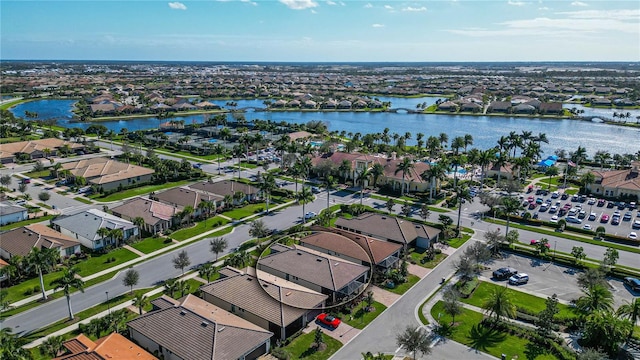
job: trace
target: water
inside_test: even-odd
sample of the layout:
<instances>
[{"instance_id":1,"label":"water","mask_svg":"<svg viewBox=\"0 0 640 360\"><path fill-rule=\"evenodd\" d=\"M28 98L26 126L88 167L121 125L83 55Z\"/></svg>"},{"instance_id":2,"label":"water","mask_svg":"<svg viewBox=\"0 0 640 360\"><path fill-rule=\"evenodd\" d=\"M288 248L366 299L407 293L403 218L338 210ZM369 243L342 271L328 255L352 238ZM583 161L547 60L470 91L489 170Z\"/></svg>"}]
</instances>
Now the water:
<instances>
[{"instance_id":1,"label":"water","mask_svg":"<svg viewBox=\"0 0 640 360\"><path fill-rule=\"evenodd\" d=\"M211 143L216 143L217 141L217 139L209 139L208 142Z\"/></svg>"},{"instance_id":2,"label":"water","mask_svg":"<svg viewBox=\"0 0 640 360\"><path fill-rule=\"evenodd\" d=\"M453 137L471 134L474 140L472 147L484 149L496 146L496 140L512 132L530 131L535 135L545 132L550 144L540 144L545 157L553 154L554 150L561 148L571 151L582 145L591 157L597 150L606 150L612 154L635 153L640 151L640 128L631 128L584 121L556 119L522 118L489 116L437 115L355 112L252 112L245 114L247 120L258 119L292 123L305 123L312 120L321 120L327 123L330 130L344 131L354 133L379 133L388 127L391 134L396 133L403 135L409 131L413 137L407 141L407 145L414 145L417 132L423 132L424 140L431 135L448 134L450 141ZM39 100L18 105L10 110L17 116L24 117L25 110L38 112L39 119L56 119L60 126L87 128L93 123L71 123L74 100ZM122 127L131 131L155 128L168 119L146 118L98 122L114 132L119 132ZM423 102L434 103L436 98L378 98L382 101L392 101L392 107L415 108L415 104ZM614 110L585 108L579 105L567 104L568 109L574 107L585 110L585 115L600 115L611 119ZM185 124L202 123L209 115L193 115L191 116L175 116L173 120L184 120ZM629 121L633 122L640 114L640 110L629 110L632 116ZM262 100L244 100L247 104L262 104ZM238 108L242 107L238 99Z\"/></svg>"}]
</instances>

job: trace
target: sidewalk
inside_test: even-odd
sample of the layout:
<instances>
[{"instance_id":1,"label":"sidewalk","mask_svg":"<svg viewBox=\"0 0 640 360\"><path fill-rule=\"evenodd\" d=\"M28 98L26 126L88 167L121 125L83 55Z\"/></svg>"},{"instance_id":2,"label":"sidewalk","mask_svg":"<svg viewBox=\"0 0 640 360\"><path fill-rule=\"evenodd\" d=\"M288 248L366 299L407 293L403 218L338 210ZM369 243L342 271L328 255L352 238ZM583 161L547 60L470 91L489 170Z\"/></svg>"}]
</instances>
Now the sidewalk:
<instances>
[{"instance_id":1,"label":"sidewalk","mask_svg":"<svg viewBox=\"0 0 640 360\"><path fill-rule=\"evenodd\" d=\"M235 221L205 232L180 242L172 244L163 248L136 258L121 264L81 278L82 280L86 282L91 280L113 272L128 268L136 264L164 253L166 253L190 243L194 241L200 240L208 235L247 221L262 215L262 213L256 213L239 220ZM15 302L9 305L12 307L17 307L39 300L41 297L41 293ZM295 201L292 201L270 208L270 212L283 208L295 203ZM48 296L54 293L53 289L45 291ZM118 276L118 272L114 276Z\"/></svg>"}]
</instances>

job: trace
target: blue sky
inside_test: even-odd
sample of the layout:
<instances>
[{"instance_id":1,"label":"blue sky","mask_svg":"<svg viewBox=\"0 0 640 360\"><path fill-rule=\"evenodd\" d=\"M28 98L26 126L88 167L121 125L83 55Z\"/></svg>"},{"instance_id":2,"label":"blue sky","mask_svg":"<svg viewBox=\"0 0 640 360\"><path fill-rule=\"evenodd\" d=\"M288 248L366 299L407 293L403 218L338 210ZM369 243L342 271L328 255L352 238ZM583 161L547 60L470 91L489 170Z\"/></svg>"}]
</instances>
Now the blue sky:
<instances>
[{"instance_id":1,"label":"blue sky","mask_svg":"<svg viewBox=\"0 0 640 360\"><path fill-rule=\"evenodd\" d=\"M242 61L414 61L425 62L450 61L640 61L640 6L638 1L536 0L466 1L462 0L420 1L283 0L115 1L20 1L2 0L0 7L0 59Z\"/></svg>"}]
</instances>

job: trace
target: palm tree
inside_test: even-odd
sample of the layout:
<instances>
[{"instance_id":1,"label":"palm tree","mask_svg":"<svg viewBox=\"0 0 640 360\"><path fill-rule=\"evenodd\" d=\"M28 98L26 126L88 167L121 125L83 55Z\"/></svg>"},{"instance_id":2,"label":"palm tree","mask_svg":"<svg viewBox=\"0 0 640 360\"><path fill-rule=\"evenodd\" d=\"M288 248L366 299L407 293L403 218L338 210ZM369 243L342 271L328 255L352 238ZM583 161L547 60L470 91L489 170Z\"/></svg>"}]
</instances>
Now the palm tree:
<instances>
[{"instance_id":1,"label":"palm tree","mask_svg":"<svg viewBox=\"0 0 640 360\"><path fill-rule=\"evenodd\" d=\"M445 133L440 133L438 139L442 148L446 148L446 144L448 143L448 135Z\"/></svg>"},{"instance_id":2,"label":"palm tree","mask_svg":"<svg viewBox=\"0 0 640 360\"><path fill-rule=\"evenodd\" d=\"M500 184L502 171L503 166L507 164L508 160L508 155L504 152L501 151L498 157L493 159L493 163L495 168L497 168L498 176L496 187L500 188Z\"/></svg>"},{"instance_id":3,"label":"palm tree","mask_svg":"<svg viewBox=\"0 0 640 360\"><path fill-rule=\"evenodd\" d=\"M365 186L369 179L372 175L370 169L366 167L362 169L358 175L357 180L360 186L360 205L364 204L363 203L363 193Z\"/></svg>"},{"instance_id":4,"label":"palm tree","mask_svg":"<svg viewBox=\"0 0 640 360\"><path fill-rule=\"evenodd\" d=\"M464 142L464 149L465 153L467 152L467 148L469 145L473 145L473 136L470 134L465 134L463 138Z\"/></svg>"},{"instance_id":5,"label":"palm tree","mask_svg":"<svg viewBox=\"0 0 640 360\"><path fill-rule=\"evenodd\" d=\"M270 173L266 173L261 176L261 180L258 184L258 186L262 192L263 196L265 197L266 205L266 213L269 214L269 207L270 195L272 191L276 188L276 184L274 175Z\"/></svg>"},{"instance_id":6,"label":"palm tree","mask_svg":"<svg viewBox=\"0 0 640 360\"><path fill-rule=\"evenodd\" d=\"M509 233L510 217L513 212L517 211L520 207L520 202L517 198L513 197L503 197L501 200L501 204L502 210L507 218L506 229L505 235Z\"/></svg>"},{"instance_id":7,"label":"palm tree","mask_svg":"<svg viewBox=\"0 0 640 360\"><path fill-rule=\"evenodd\" d=\"M177 279L169 279L164 282L165 292L171 297L173 297L173 295L177 290L178 292L178 284L176 280Z\"/></svg>"},{"instance_id":8,"label":"palm tree","mask_svg":"<svg viewBox=\"0 0 640 360\"><path fill-rule=\"evenodd\" d=\"M75 288L84 294L84 281L77 277L76 278L77 272L76 268L72 267L67 267L64 271L62 277L57 279L52 282L55 286L54 290L62 289L66 298L68 307L69 316L69 320L73 320L74 316L71 305L71 300L70 298L72 289Z\"/></svg>"},{"instance_id":9,"label":"palm tree","mask_svg":"<svg viewBox=\"0 0 640 360\"><path fill-rule=\"evenodd\" d=\"M40 346L40 351L43 355L47 355L53 358L57 357L60 352L64 349L63 344L63 336L55 336L51 335L44 340Z\"/></svg>"},{"instance_id":10,"label":"palm tree","mask_svg":"<svg viewBox=\"0 0 640 360\"><path fill-rule=\"evenodd\" d=\"M210 251L216 254L215 262L217 262L219 253L223 252L228 246L228 243L226 239L222 237L215 237L210 240Z\"/></svg>"},{"instance_id":11,"label":"palm tree","mask_svg":"<svg viewBox=\"0 0 640 360\"><path fill-rule=\"evenodd\" d=\"M590 172L585 172L580 178L580 182L585 192L587 192L587 186L594 183L595 181L595 176L594 174Z\"/></svg>"},{"instance_id":12,"label":"palm tree","mask_svg":"<svg viewBox=\"0 0 640 360\"><path fill-rule=\"evenodd\" d=\"M501 317L506 317L511 318L515 317L516 311L516 305L514 304L506 286L504 287L500 287L493 289L489 296L485 301L482 306L490 316L495 316L495 321L498 322Z\"/></svg>"},{"instance_id":13,"label":"palm tree","mask_svg":"<svg viewBox=\"0 0 640 360\"><path fill-rule=\"evenodd\" d=\"M583 288L584 295L579 298L576 302L576 308L585 315L598 310L612 311L613 307L613 296L608 289L601 285L593 285L584 290Z\"/></svg>"},{"instance_id":14,"label":"palm tree","mask_svg":"<svg viewBox=\"0 0 640 360\"><path fill-rule=\"evenodd\" d=\"M630 302L625 300L625 304L621 305L618 309L616 313L619 317L628 318L633 326L636 326L640 318L640 298L635 298ZM628 337L631 338L633 334L633 327L632 327Z\"/></svg>"},{"instance_id":15,"label":"palm tree","mask_svg":"<svg viewBox=\"0 0 640 360\"><path fill-rule=\"evenodd\" d=\"M133 224L137 226L139 230L139 233L138 236L140 240L142 236L142 232L144 229L145 221L143 217L138 216L133 219Z\"/></svg>"},{"instance_id":16,"label":"palm tree","mask_svg":"<svg viewBox=\"0 0 640 360\"><path fill-rule=\"evenodd\" d=\"M215 144L213 147L213 151L216 156L217 156L218 172L219 176L221 173L221 166L220 168L221 160L222 158L226 158L227 151L225 147L220 144Z\"/></svg>"},{"instance_id":17,"label":"palm tree","mask_svg":"<svg viewBox=\"0 0 640 360\"><path fill-rule=\"evenodd\" d=\"M345 183L346 184L348 176L352 169L352 165L350 161L346 160L343 160L338 168L339 173L343 176L343 183Z\"/></svg>"},{"instance_id":18,"label":"palm tree","mask_svg":"<svg viewBox=\"0 0 640 360\"><path fill-rule=\"evenodd\" d=\"M411 169L415 168L414 167L414 164L412 160L408 157L404 157L401 163L398 164L395 171L394 170L394 174L395 176L398 172L402 172L402 182L400 195L403 196L404 194L405 181L406 175L410 173Z\"/></svg>"},{"instance_id":19,"label":"palm tree","mask_svg":"<svg viewBox=\"0 0 640 360\"><path fill-rule=\"evenodd\" d=\"M38 274L40 282L40 286L42 293L42 300L46 302L47 296L44 284L43 273L52 269L58 262L61 254L57 248L39 248L33 247L26 257L27 268L35 268Z\"/></svg>"},{"instance_id":20,"label":"palm tree","mask_svg":"<svg viewBox=\"0 0 640 360\"><path fill-rule=\"evenodd\" d=\"M326 189L327 193L327 209L329 209L330 205L330 190L334 187L336 183L335 179L331 175L327 175L324 179L324 185Z\"/></svg>"},{"instance_id":21,"label":"palm tree","mask_svg":"<svg viewBox=\"0 0 640 360\"><path fill-rule=\"evenodd\" d=\"M192 215L195 211L194 207L190 205L186 205L180 213L182 219L186 218L187 220L187 224L188 226L191 222L191 219Z\"/></svg>"},{"instance_id":22,"label":"palm tree","mask_svg":"<svg viewBox=\"0 0 640 360\"><path fill-rule=\"evenodd\" d=\"M458 216L456 230L457 236L460 236L460 228L461 214L462 204L467 201L471 202L472 200L473 202L473 197L472 197L468 187L464 187L466 188L458 188L456 191L455 199L458 207Z\"/></svg>"},{"instance_id":23,"label":"palm tree","mask_svg":"<svg viewBox=\"0 0 640 360\"><path fill-rule=\"evenodd\" d=\"M550 190L552 177L558 175L558 168L554 166L551 166L546 169L545 174L549 176L548 190Z\"/></svg>"},{"instance_id":24,"label":"palm tree","mask_svg":"<svg viewBox=\"0 0 640 360\"><path fill-rule=\"evenodd\" d=\"M114 241L115 239L116 247L120 245L120 241L124 239L124 233L122 228L117 228L110 230L110 236Z\"/></svg>"},{"instance_id":25,"label":"palm tree","mask_svg":"<svg viewBox=\"0 0 640 360\"><path fill-rule=\"evenodd\" d=\"M306 215L305 207L306 203L313 201L314 196L310 188L305 186L303 186L301 191L295 195L298 202L302 204L302 222L304 223L306 222L305 213Z\"/></svg>"},{"instance_id":26,"label":"palm tree","mask_svg":"<svg viewBox=\"0 0 640 360\"><path fill-rule=\"evenodd\" d=\"M138 307L139 311L139 315L142 315L143 311L143 308L149 305L150 303L149 298L142 293L141 292L137 294L136 295L132 301L132 304L137 307Z\"/></svg>"},{"instance_id":27,"label":"palm tree","mask_svg":"<svg viewBox=\"0 0 640 360\"><path fill-rule=\"evenodd\" d=\"M372 186L375 188L377 186L377 182L380 177L384 175L384 167L379 163L375 163L371 169L372 182Z\"/></svg>"},{"instance_id":28,"label":"palm tree","mask_svg":"<svg viewBox=\"0 0 640 360\"><path fill-rule=\"evenodd\" d=\"M102 239L106 238L106 237L111 235L111 229L104 227L100 227L102 228L97 229L96 234ZM106 242L105 240L105 244L106 246Z\"/></svg>"},{"instance_id":29,"label":"palm tree","mask_svg":"<svg viewBox=\"0 0 640 360\"><path fill-rule=\"evenodd\" d=\"M211 263L206 263L202 265L201 265L199 269L199 276L206 279L208 283L209 281L210 283L210 277L215 274L216 270L216 267Z\"/></svg>"}]
</instances>

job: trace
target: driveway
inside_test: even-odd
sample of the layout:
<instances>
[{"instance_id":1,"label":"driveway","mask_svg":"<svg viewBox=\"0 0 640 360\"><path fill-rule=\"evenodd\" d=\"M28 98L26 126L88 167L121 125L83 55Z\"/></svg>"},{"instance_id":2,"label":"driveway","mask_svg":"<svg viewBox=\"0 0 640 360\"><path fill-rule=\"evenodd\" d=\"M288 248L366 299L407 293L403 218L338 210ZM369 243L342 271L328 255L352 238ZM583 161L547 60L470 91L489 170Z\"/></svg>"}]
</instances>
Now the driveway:
<instances>
[{"instance_id":1,"label":"driveway","mask_svg":"<svg viewBox=\"0 0 640 360\"><path fill-rule=\"evenodd\" d=\"M309 333L316 330L317 328L321 328L324 333L333 338L339 341L343 344L345 344L355 337L356 335L360 333L360 330L353 327L343 322L336 329L320 324L316 321L308 324L304 330L303 328L303 333Z\"/></svg>"}]
</instances>

